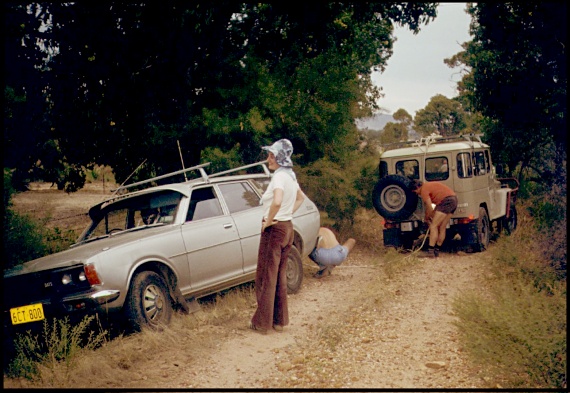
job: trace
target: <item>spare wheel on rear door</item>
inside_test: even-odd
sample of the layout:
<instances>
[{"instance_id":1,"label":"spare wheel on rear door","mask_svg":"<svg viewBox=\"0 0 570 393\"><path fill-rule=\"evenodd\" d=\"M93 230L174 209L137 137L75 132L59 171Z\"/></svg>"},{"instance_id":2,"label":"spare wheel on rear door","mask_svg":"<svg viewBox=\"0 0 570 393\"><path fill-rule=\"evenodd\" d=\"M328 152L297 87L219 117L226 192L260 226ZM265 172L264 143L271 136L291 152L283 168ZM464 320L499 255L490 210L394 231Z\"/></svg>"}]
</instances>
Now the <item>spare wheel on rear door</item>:
<instances>
[{"instance_id":1,"label":"spare wheel on rear door","mask_svg":"<svg viewBox=\"0 0 570 393\"><path fill-rule=\"evenodd\" d=\"M380 179L376 184L373 191L373 204L378 214L387 219L396 219L403 220L408 218L416 209L418 201L418 195L411 191L411 187L413 182L410 178L398 175L389 175Z\"/></svg>"}]
</instances>

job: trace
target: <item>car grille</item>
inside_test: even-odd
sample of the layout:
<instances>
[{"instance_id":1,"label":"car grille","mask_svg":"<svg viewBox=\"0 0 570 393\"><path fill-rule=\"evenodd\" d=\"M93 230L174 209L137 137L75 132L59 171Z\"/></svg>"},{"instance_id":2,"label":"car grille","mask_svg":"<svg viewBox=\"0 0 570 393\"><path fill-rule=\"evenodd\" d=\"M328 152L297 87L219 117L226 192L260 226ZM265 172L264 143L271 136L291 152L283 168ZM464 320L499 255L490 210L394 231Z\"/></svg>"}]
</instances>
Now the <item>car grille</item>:
<instances>
[{"instance_id":1,"label":"car grille","mask_svg":"<svg viewBox=\"0 0 570 393\"><path fill-rule=\"evenodd\" d=\"M34 303L44 300L58 298L71 294L84 291L90 288L90 284L86 280L82 281L79 278L79 274L83 272L83 265L77 265L75 266L59 269L38 272L4 278L3 284L4 292L4 308L17 307L23 305ZM64 286L62 279L66 275L71 278L70 282Z\"/></svg>"}]
</instances>

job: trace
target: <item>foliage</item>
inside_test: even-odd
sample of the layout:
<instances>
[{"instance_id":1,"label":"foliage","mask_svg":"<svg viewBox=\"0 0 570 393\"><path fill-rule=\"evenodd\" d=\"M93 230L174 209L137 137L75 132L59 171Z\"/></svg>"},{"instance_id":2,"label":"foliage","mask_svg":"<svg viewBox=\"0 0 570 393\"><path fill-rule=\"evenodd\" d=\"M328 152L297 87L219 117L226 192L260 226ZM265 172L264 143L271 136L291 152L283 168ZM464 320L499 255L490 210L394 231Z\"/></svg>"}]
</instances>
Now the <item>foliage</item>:
<instances>
[{"instance_id":1,"label":"foliage","mask_svg":"<svg viewBox=\"0 0 570 393\"><path fill-rule=\"evenodd\" d=\"M3 216L3 268L6 269L31 260L66 249L75 242L78 234L71 230L65 230L57 227L51 228L46 225L46 220L39 220L28 215L22 215L15 212L12 206L12 197L16 191L11 182L11 172L4 168L4 202L5 210Z\"/></svg>"},{"instance_id":2,"label":"foliage","mask_svg":"<svg viewBox=\"0 0 570 393\"><path fill-rule=\"evenodd\" d=\"M543 258L541 239L528 214L518 216L522 222L512 236L500 238L491 259L491 271L489 284L493 297L488 299L474 293L464 293L454 303L454 308L459 318L457 324L464 342L474 360L504 377L509 385L516 387L563 388L566 381L567 352L566 345L566 285L548 261Z\"/></svg>"},{"instance_id":3,"label":"foliage","mask_svg":"<svg viewBox=\"0 0 570 393\"><path fill-rule=\"evenodd\" d=\"M461 134L466 127L464 118L465 116L462 106L458 101L450 99L440 94L438 94L431 98L427 106L423 109L419 110L414 118L414 126L416 131L422 135L427 136L433 133L437 133L444 137Z\"/></svg>"},{"instance_id":4,"label":"foliage","mask_svg":"<svg viewBox=\"0 0 570 393\"><path fill-rule=\"evenodd\" d=\"M371 83L370 75L373 69L383 70L392 52L393 23L407 26L414 31L434 17L437 3L384 3L380 2L328 3L242 3L230 1L170 1L166 3L128 3L107 0L99 2L44 3L5 2L6 27L5 88L6 108L4 146L7 153L3 166L15 169L15 181L19 186L33 179L57 182L59 188L72 191L84 185L83 169L91 170L95 164L112 166L119 184L143 161L148 162L133 179L147 178L150 173L167 173L179 168L178 142L187 166L198 165L206 148L230 151L237 147L244 163L249 163L258 153L259 146L282 136L293 140L301 164L308 164L328 155L329 151L348 151L343 145L346 135L354 133L353 119L374 109L379 90Z\"/></svg>"},{"instance_id":5,"label":"foliage","mask_svg":"<svg viewBox=\"0 0 570 393\"><path fill-rule=\"evenodd\" d=\"M446 61L451 65L464 64L467 72L458 86L461 95L469 101L471 111L481 113L483 120L482 126L487 138L496 151L500 152L511 171L518 167L520 179L527 166L538 168L545 162L552 162L559 168L566 159L567 101L566 97L567 73L565 49L567 45L567 3L550 2L530 3L526 2L486 3L469 3L468 11L472 17L471 29L472 41L463 45L464 51ZM537 177L542 177L542 170Z\"/></svg>"},{"instance_id":6,"label":"foliage","mask_svg":"<svg viewBox=\"0 0 570 393\"><path fill-rule=\"evenodd\" d=\"M408 141L408 129L405 124L401 123L388 122L384 127L382 133L380 137L380 143L383 145L403 141Z\"/></svg>"},{"instance_id":7,"label":"foliage","mask_svg":"<svg viewBox=\"0 0 570 393\"><path fill-rule=\"evenodd\" d=\"M97 332L91 329L95 316L86 316L78 324L72 325L67 318L58 321L54 319L51 324L44 319L43 331L39 335L35 335L29 331L22 334L17 334L14 343L16 356L10 362L5 372L10 377L22 377L30 379L40 378L53 380L55 370L63 364L65 369L63 378L68 379L78 358L86 351L90 351L103 345L106 341L106 331Z\"/></svg>"},{"instance_id":8,"label":"foliage","mask_svg":"<svg viewBox=\"0 0 570 393\"><path fill-rule=\"evenodd\" d=\"M353 154L343 162L333 162L328 159L324 158L302 168L296 169L298 180L303 190L315 203L321 212L325 212L330 219L334 222L334 226L339 230L353 225L357 209L363 206L371 206L371 186L377 176L376 168L379 156L367 150Z\"/></svg>"},{"instance_id":9,"label":"foliage","mask_svg":"<svg viewBox=\"0 0 570 393\"><path fill-rule=\"evenodd\" d=\"M37 258L46 254L48 247L44 244L43 239L41 226L34 221L31 217L19 215L12 210L12 204L11 199L15 191L11 182L11 173L4 168L4 206L5 208L3 216L3 269L9 268L23 262Z\"/></svg>"}]
</instances>

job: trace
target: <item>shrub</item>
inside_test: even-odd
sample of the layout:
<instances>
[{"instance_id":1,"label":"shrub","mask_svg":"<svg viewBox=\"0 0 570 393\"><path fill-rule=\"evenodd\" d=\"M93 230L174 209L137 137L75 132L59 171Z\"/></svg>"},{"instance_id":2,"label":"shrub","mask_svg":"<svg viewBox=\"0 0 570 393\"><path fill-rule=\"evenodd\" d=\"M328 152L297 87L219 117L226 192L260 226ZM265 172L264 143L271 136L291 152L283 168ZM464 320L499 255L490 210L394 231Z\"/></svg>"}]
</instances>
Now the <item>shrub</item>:
<instances>
[{"instance_id":1,"label":"shrub","mask_svg":"<svg viewBox=\"0 0 570 393\"><path fill-rule=\"evenodd\" d=\"M17 334L14 341L15 351L15 356L9 363L6 373L8 377L21 377L29 379L49 379L53 381L55 375L60 374L58 370L63 366L64 370L63 375L68 375L72 368L75 360L85 350L92 350L102 345L106 340L106 331L102 330L98 333L92 329L92 323L96 316L86 316L77 325L70 325L68 317L58 321L54 319L51 324L46 320L44 320L43 332L37 336L28 331L23 334Z\"/></svg>"},{"instance_id":2,"label":"shrub","mask_svg":"<svg viewBox=\"0 0 570 393\"><path fill-rule=\"evenodd\" d=\"M560 279L550 261L545 259L539 235L531 217L523 210L519 217L519 227L512 236L499 238L492 253L490 267L492 273L489 284L491 299L485 298L479 294L467 293L457 298L454 303L454 309L459 319L457 323L463 341L474 360L482 365L492 368L512 386L560 388L564 387L566 379L566 282Z\"/></svg>"}]
</instances>

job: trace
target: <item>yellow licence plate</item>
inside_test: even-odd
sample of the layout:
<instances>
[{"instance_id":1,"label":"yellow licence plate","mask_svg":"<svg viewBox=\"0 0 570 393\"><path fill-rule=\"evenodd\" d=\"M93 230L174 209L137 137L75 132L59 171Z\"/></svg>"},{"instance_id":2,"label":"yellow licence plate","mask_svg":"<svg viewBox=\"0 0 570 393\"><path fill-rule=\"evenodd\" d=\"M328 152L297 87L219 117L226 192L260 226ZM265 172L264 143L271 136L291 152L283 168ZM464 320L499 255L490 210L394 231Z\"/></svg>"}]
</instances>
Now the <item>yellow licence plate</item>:
<instances>
[{"instance_id":1,"label":"yellow licence plate","mask_svg":"<svg viewBox=\"0 0 570 393\"><path fill-rule=\"evenodd\" d=\"M41 303L35 304L14 308L10 309L10 312L13 325L31 322L39 321L45 319L42 302Z\"/></svg>"}]
</instances>

